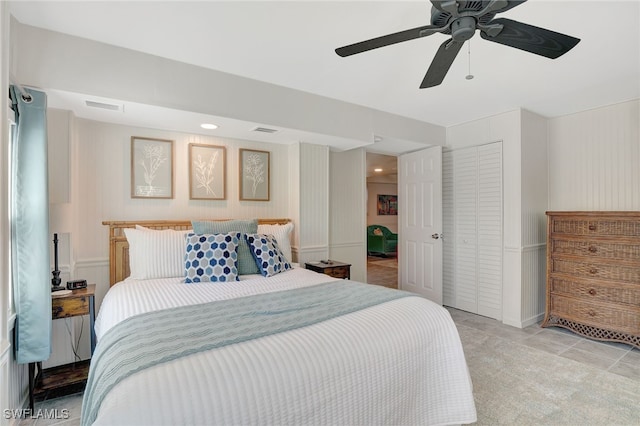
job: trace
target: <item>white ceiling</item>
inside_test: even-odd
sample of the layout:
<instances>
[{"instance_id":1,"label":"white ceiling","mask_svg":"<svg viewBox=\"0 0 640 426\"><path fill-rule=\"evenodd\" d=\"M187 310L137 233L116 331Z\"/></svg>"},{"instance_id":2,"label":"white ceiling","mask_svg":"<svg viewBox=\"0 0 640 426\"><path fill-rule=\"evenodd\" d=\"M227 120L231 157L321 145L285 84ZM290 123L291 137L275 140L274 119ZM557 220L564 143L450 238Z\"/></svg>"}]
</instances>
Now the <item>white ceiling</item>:
<instances>
[{"instance_id":1,"label":"white ceiling","mask_svg":"<svg viewBox=\"0 0 640 426\"><path fill-rule=\"evenodd\" d=\"M531 0L499 15L580 38L581 42L570 52L555 61L484 40L477 34L471 40L470 55L464 46L441 86L419 90L419 85L439 45L447 38L438 34L345 58L337 57L334 48L373 37L428 24L431 4L426 1L226 1L137 1L9 2L9 10L21 23L69 34L304 91L443 126L449 126L521 108L549 117L559 116L640 97L640 1L569 1ZM126 119L110 111L88 111L83 98L52 90L49 106L73 109L81 117L119 122L147 127L165 128L166 119L154 121L144 105L128 106ZM232 123L225 123L215 134L233 137L287 143L300 136L295 134L265 135L238 134ZM466 81L469 67L475 78ZM196 123L204 117L191 116ZM190 120L185 112L180 120ZM327 144L341 144L328 140Z\"/></svg>"}]
</instances>

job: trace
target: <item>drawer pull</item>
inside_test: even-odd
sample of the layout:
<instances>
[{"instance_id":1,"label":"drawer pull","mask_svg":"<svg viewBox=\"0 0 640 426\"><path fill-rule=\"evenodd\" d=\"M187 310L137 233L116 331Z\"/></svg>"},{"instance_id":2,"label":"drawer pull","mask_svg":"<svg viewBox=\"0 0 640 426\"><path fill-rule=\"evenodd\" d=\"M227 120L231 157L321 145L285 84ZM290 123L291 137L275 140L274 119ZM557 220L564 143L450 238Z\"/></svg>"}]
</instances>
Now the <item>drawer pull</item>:
<instances>
[{"instance_id":1,"label":"drawer pull","mask_svg":"<svg viewBox=\"0 0 640 426\"><path fill-rule=\"evenodd\" d=\"M596 312L592 310L589 310L588 313L588 315L593 317L596 316Z\"/></svg>"},{"instance_id":2,"label":"drawer pull","mask_svg":"<svg viewBox=\"0 0 640 426\"><path fill-rule=\"evenodd\" d=\"M589 294L593 296L596 295L596 290L594 289L590 289L588 292Z\"/></svg>"},{"instance_id":3,"label":"drawer pull","mask_svg":"<svg viewBox=\"0 0 640 426\"><path fill-rule=\"evenodd\" d=\"M588 227L589 230L591 231L595 231L597 228L595 224L590 224Z\"/></svg>"},{"instance_id":4,"label":"drawer pull","mask_svg":"<svg viewBox=\"0 0 640 426\"><path fill-rule=\"evenodd\" d=\"M589 273L591 274L595 274L599 271L595 268L593 268L589 270Z\"/></svg>"},{"instance_id":5,"label":"drawer pull","mask_svg":"<svg viewBox=\"0 0 640 426\"><path fill-rule=\"evenodd\" d=\"M593 246L593 245L588 248L588 251L592 253L596 253L598 251L596 246L595 248L595 246Z\"/></svg>"}]
</instances>

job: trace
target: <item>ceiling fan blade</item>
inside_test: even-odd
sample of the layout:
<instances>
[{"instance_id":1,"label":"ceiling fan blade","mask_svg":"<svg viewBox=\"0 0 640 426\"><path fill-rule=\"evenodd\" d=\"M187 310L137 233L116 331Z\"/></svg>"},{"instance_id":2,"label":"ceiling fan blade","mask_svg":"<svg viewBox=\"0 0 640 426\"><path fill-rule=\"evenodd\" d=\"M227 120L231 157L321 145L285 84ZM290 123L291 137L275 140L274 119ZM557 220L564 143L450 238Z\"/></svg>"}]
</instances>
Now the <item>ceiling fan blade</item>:
<instances>
[{"instance_id":1,"label":"ceiling fan blade","mask_svg":"<svg viewBox=\"0 0 640 426\"><path fill-rule=\"evenodd\" d=\"M580 40L577 38L542 28L503 18L491 20L490 24L499 24L504 26L501 32L492 37L481 30L481 37L486 40L494 42L512 47L549 58L554 59L566 53L574 47Z\"/></svg>"},{"instance_id":2,"label":"ceiling fan blade","mask_svg":"<svg viewBox=\"0 0 640 426\"><path fill-rule=\"evenodd\" d=\"M464 43L465 42L457 42L452 39L450 39L441 44L419 88L427 88L436 86L442 83L443 80Z\"/></svg>"},{"instance_id":3,"label":"ceiling fan blade","mask_svg":"<svg viewBox=\"0 0 640 426\"><path fill-rule=\"evenodd\" d=\"M448 26L441 27L430 25L407 30L371 39L345 46L335 49L335 52L342 57L350 56L355 54L382 47L422 37L446 30Z\"/></svg>"},{"instance_id":4,"label":"ceiling fan blade","mask_svg":"<svg viewBox=\"0 0 640 426\"><path fill-rule=\"evenodd\" d=\"M507 3L509 3L505 6L501 8L497 8L492 9L493 12L498 13L502 13L513 8L522 4L528 0L508 0Z\"/></svg>"},{"instance_id":5,"label":"ceiling fan blade","mask_svg":"<svg viewBox=\"0 0 640 426\"><path fill-rule=\"evenodd\" d=\"M431 2L435 8L443 12L449 13L453 17L455 18L459 16L458 7L457 1L453 0L431 0Z\"/></svg>"}]
</instances>

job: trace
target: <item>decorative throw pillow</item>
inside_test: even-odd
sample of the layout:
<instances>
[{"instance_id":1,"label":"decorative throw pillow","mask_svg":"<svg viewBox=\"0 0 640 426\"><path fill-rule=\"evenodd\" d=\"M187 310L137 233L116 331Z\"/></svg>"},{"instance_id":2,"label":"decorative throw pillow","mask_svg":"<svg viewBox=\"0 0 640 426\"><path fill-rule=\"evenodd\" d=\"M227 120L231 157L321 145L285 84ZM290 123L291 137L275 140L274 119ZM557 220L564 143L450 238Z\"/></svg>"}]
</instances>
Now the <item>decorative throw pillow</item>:
<instances>
[{"instance_id":1,"label":"decorative throw pillow","mask_svg":"<svg viewBox=\"0 0 640 426\"><path fill-rule=\"evenodd\" d=\"M210 221L192 221L193 229L194 233L199 234L211 234L235 232L239 232L243 234L240 238L238 249L238 275L258 274L259 270L244 238L244 234L257 233L257 219L251 220Z\"/></svg>"},{"instance_id":2,"label":"decorative throw pillow","mask_svg":"<svg viewBox=\"0 0 640 426\"><path fill-rule=\"evenodd\" d=\"M186 252L184 258L184 271L187 283L202 282L225 282L238 280L237 261L237 249L241 233L237 232L236 233L218 234L195 234L191 233L186 235Z\"/></svg>"},{"instance_id":3,"label":"decorative throw pillow","mask_svg":"<svg viewBox=\"0 0 640 426\"><path fill-rule=\"evenodd\" d=\"M377 236L381 236L383 235L383 231L379 228L375 228L373 232L373 234Z\"/></svg>"},{"instance_id":4,"label":"decorative throw pillow","mask_svg":"<svg viewBox=\"0 0 640 426\"><path fill-rule=\"evenodd\" d=\"M263 276L269 277L293 268L289 263L280 249L276 240L272 235L258 234L247 234L246 239L260 271Z\"/></svg>"},{"instance_id":5,"label":"decorative throw pillow","mask_svg":"<svg viewBox=\"0 0 640 426\"><path fill-rule=\"evenodd\" d=\"M124 232L129 244L129 259L130 277L136 279L151 279L183 276L184 268L185 236L189 231L139 229L132 229L126 228Z\"/></svg>"},{"instance_id":6,"label":"decorative throw pillow","mask_svg":"<svg viewBox=\"0 0 640 426\"><path fill-rule=\"evenodd\" d=\"M293 223L290 222L284 225L274 224L258 224L257 234L262 234L273 235L278 243L280 249L284 255L287 261L292 262L291 237L291 233L294 227Z\"/></svg>"}]
</instances>

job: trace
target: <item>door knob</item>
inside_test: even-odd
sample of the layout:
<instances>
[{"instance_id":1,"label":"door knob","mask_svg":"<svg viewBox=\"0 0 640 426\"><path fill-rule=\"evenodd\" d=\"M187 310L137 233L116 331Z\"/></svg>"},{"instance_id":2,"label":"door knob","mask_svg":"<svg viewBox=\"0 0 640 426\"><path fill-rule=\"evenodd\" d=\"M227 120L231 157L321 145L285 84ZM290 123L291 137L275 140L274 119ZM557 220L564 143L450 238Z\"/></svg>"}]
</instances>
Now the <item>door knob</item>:
<instances>
[{"instance_id":1,"label":"door knob","mask_svg":"<svg viewBox=\"0 0 640 426\"><path fill-rule=\"evenodd\" d=\"M444 238L445 237L441 234L435 233L430 236L434 239Z\"/></svg>"}]
</instances>

